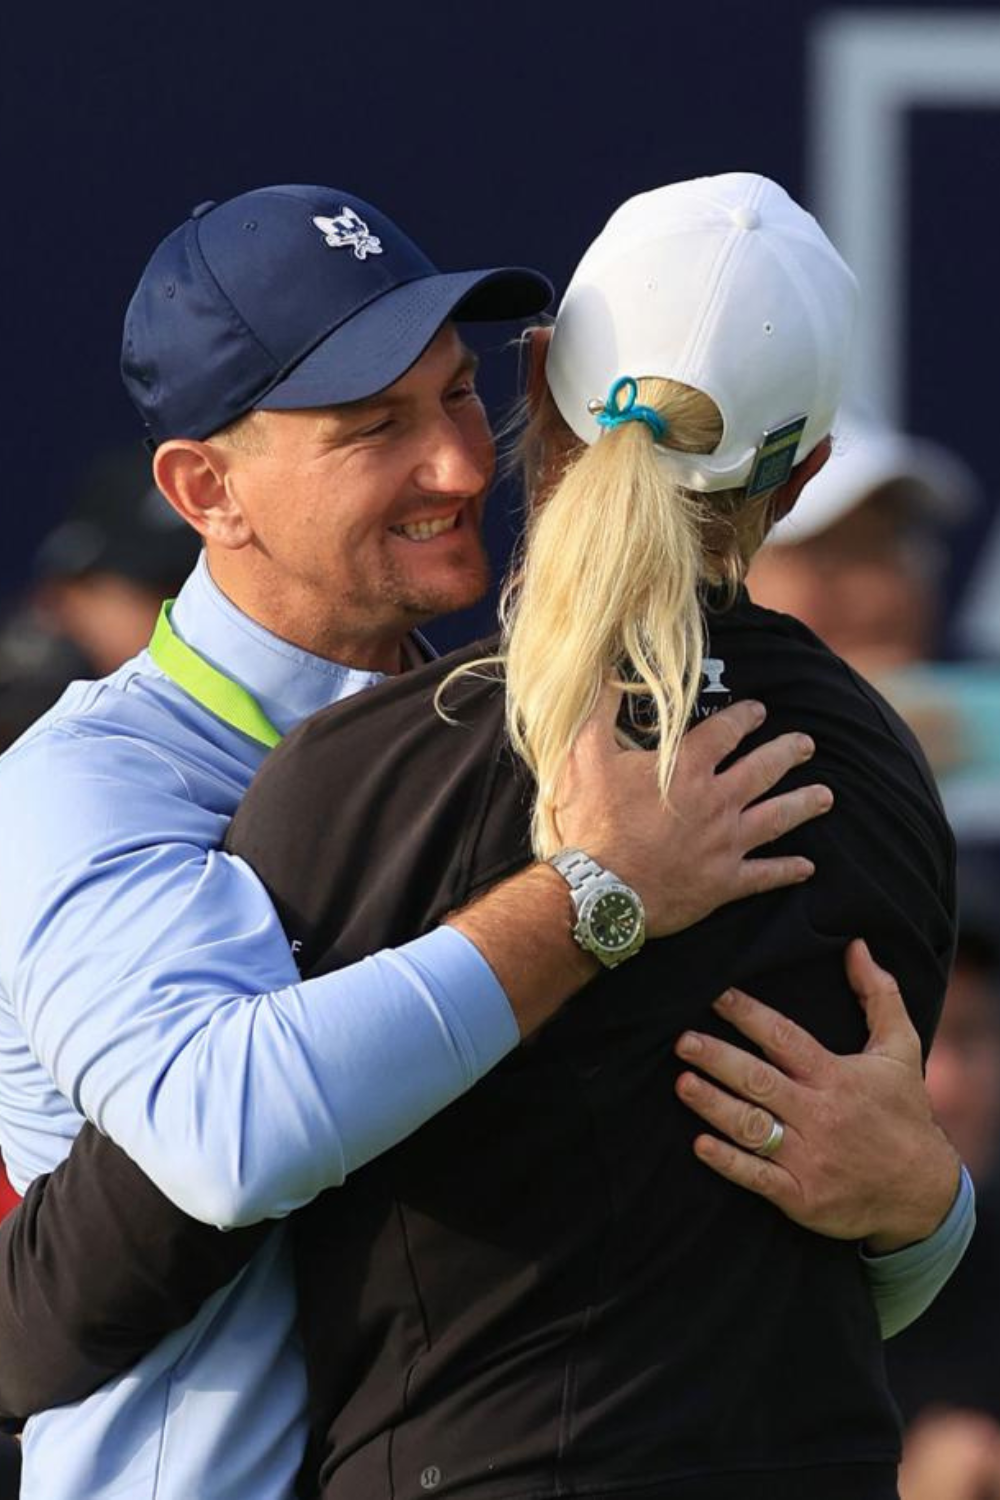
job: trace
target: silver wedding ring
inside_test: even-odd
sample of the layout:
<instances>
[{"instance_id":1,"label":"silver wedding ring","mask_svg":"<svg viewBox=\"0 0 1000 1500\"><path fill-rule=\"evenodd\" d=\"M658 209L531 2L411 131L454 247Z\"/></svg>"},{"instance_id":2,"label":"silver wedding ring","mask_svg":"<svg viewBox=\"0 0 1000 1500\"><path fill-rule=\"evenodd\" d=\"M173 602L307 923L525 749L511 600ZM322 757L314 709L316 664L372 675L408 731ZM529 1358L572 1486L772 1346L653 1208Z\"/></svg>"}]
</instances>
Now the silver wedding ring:
<instances>
[{"instance_id":1,"label":"silver wedding ring","mask_svg":"<svg viewBox=\"0 0 1000 1500\"><path fill-rule=\"evenodd\" d=\"M772 1117L772 1125L768 1136L762 1144L753 1149L758 1156L769 1158L774 1156L780 1147L785 1133L784 1124L776 1117Z\"/></svg>"}]
</instances>

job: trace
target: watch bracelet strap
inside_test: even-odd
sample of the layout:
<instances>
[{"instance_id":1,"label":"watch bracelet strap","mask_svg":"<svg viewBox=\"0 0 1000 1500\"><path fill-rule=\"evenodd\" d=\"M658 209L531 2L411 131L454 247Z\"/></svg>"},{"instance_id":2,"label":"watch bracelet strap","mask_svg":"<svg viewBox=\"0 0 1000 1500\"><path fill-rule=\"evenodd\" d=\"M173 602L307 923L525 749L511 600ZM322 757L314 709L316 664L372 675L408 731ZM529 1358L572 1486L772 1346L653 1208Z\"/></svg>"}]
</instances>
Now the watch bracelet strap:
<instances>
[{"instance_id":1,"label":"watch bracelet strap","mask_svg":"<svg viewBox=\"0 0 1000 1500\"><path fill-rule=\"evenodd\" d=\"M551 856L548 862L563 876L572 891L577 892L590 878L612 874L580 849L564 849Z\"/></svg>"}]
</instances>

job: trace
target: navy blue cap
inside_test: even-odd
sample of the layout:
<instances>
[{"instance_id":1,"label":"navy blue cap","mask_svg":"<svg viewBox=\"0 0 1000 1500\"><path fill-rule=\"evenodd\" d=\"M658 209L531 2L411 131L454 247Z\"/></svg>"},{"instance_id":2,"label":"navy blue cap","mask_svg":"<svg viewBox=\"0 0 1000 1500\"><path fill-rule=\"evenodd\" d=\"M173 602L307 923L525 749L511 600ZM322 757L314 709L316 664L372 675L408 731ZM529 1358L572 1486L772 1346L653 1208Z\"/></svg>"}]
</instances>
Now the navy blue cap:
<instances>
[{"instance_id":1,"label":"navy blue cap","mask_svg":"<svg viewBox=\"0 0 1000 1500\"><path fill-rule=\"evenodd\" d=\"M352 194L318 186L288 185L255 190L220 204L204 203L153 252L126 313L122 355L123 380L155 443L174 437L205 438L252 409L297 409L361 400L389 386L410 368L446 320L493 321L535 315L549 303L553 289L544 276L528 268L509 267L442 273L386 215Z\"/></svg>"}]
</instances>

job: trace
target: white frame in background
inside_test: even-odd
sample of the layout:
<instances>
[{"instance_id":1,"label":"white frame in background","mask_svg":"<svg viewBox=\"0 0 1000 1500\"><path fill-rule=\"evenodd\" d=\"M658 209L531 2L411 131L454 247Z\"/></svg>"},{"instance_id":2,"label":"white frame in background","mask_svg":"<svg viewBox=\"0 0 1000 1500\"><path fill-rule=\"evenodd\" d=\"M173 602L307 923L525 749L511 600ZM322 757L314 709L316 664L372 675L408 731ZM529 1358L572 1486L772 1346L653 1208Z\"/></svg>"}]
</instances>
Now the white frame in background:
<instances>
[{"instance_id":1,"label":"white frame in background","mask_svg":"<svg viewBox=\"0 0 1000 1500\"><path fill-rule=\"evenodd\" d=\"M819 16L810 33L809 133L811 202L818 218L861 281L864 309L856 341L854 374L849 386L854 397L893 425L905 426L906 299L909 267L906 241L910 163L906 159L905 116L915 106L1000 107L1000 15L984 11L834 10Z\"/></svg>"}]
</instances>

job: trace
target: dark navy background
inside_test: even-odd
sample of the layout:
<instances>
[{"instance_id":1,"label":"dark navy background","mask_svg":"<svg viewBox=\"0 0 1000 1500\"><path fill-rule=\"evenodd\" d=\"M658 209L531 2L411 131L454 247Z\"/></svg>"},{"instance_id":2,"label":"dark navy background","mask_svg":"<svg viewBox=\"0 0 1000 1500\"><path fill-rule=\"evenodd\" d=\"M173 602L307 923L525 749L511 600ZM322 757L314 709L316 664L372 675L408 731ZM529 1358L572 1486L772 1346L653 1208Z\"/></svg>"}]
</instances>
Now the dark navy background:
<instances>
[{"instance_id":1,"label":"dark navy background","mask_svg":"<svg viewBox=\"0 0 1000 1500\"><path fill-rule=\"evenodd\" d=\"M805 196L807 51L812 24L833 7L808 0L705 0L694 6L629 4L627 0L422 0L293 1L255 6L224 0L98 0L86 5L8 6L2 28L3 251L5 327L3 412L5 543L0 559L0 599L18 587L34 547L95 450L132 439L139 429L117 378L122 312L148 252L195 204L269 182L316 181L350 188L391 212L445 268L511 260L539 264L562 287L580 250L624 196L670 179L737 168L763 171ZM910 373L905 415L910 425L957 447L972 464L989 497L1000 492L997 259L1000 116L981 110L913 111L908 135L913 249L909 315ZM483 388L495 411L513 394L516 360L509 352L488 366ZM509 492L493 507L492 542L502 555L511 532ZM985 525L985 509L968 527L956 568L956 587ZM461 621L438 638L465 636L477 622ZM942 9L910 3L881 10Z\"/></svg>"}]
</instances>

